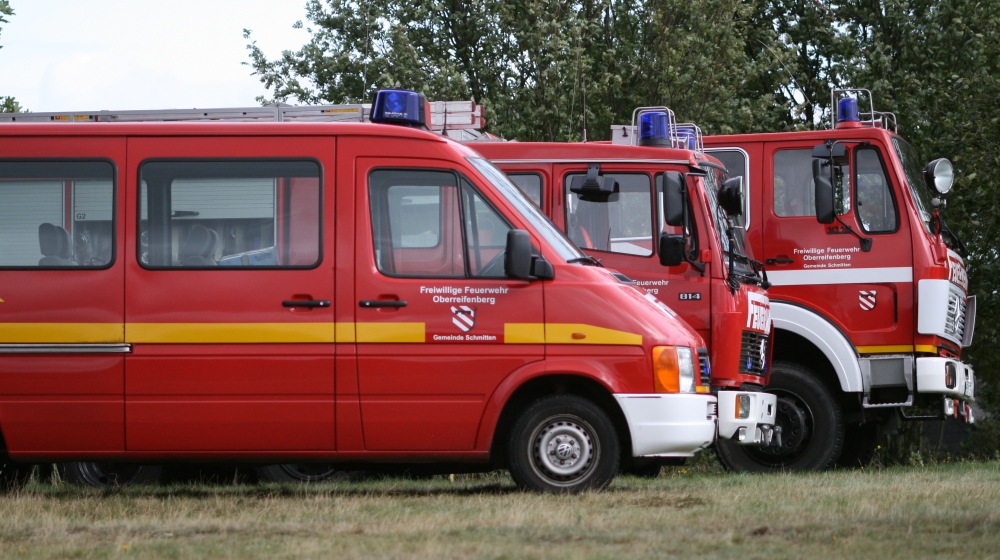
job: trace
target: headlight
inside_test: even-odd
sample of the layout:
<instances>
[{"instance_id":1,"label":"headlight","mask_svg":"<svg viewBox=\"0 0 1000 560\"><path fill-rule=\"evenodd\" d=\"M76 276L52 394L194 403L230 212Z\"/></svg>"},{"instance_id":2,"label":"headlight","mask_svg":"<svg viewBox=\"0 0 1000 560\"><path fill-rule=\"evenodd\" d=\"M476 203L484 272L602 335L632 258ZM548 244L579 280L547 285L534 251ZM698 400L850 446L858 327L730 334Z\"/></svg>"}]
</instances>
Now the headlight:
<instances>
[{"instance_id":1,"label":"headlight","mask_svg":"<svg viewBox=\"0 0 1000 560\"><path fill-rule=\"evenodd\" d=\"M655 391L659 393L697 393L695 355L690 347L653 347L653 368Z\"/></svg>"}]
</instances>

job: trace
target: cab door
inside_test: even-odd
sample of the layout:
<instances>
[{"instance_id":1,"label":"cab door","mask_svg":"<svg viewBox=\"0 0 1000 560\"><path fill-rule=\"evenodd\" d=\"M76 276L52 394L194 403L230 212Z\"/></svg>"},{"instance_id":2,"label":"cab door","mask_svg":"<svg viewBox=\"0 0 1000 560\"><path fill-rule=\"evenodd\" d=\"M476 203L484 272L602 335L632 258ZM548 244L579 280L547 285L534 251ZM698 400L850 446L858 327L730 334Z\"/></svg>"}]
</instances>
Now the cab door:
<instances>
[{"instance_id":1,"label":"cab door","mask_svg":"<svg viewBox=\"0 0 1000 560\"><path fill-rule=\"evenodd\" d=\"M372 451L473 451L484 408L499 384L515 370L544 357L543 340L522 344L507 343L510 332L540 331L543 320L543 283L506 279L503 264L507 233L514 226L490 199L449 162L412 158L359 157L357 161L356 315L355 334L357 349L359 394L365 449Z\"/></svg>"},{"instance_id":2,"label":"cab door","mask_svg":"<svg viewBox=\"0 0 1000 560\"><path fill-rule=\"evenodd\" d=\"M130 138L127 188L136 200L130 211L125 294L126 338L134 347L126 363L126 443L129 451L248 452L334 450L334 414L333 233L323 222L332 216L333 164L336 143L331 137L243 137Z\"/></svg>"},{"instance_id":3,"label":"cab door","mask_svg":"<svg viewBox=\"0 0 1000 560\"><path fill-rule=\"evenodd\" d=\"M911 324L909 306L899 303L912 300L912 252L906 227L902 227L897 197L881 146L847 144L847 158L838 162L835 170L836 212L839 218L831 224L821 224L816 219L812 165L813 142L805 143L764 145L764 175L765 225L763 247L774 297L803 303L830 317L853 338L862 330L871 334L865 337L879 345L911 344L909 329L898 326ZM870 250L864 250L859 236L871 240Z\"/></svg>"}]
</instances>

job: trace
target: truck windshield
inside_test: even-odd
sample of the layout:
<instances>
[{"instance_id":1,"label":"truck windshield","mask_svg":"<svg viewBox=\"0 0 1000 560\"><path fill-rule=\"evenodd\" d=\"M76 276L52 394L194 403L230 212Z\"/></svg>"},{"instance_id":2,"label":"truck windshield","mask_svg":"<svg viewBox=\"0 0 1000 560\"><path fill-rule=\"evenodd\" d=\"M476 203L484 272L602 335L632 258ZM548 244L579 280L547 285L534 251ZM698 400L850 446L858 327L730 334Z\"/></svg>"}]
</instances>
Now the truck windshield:
<instances>
[{"instance_id":1,"label":"truck windshield","mask_svg":"<svg viewBox=\"0 0 1000 560\"><path fill-rule=\"evenodd\" d=\"M917 152L909 143L898 137L893 137L894 147L904 170L907 184L917 207L918 212L924 224L925 229L930 235L934 233L932 222L932 201L933 196L929 189L924 184L922 164Z\"/></svg>"},{"instance_id":2,"label":"truck windshield","mask_svg":"<svg viewBox=\"0 0 1000 560\"><path fill-rule=\"evenodd\" d=\"M704 177L707 196L713 221L720 240L726 269L730 271L730 259L732 259L732 270L737 280L746 283L760 284L761 280L756 269L744 236L744 229L734 222L718 202L718 190L721 186L720 173L709 167L708 175Z\"/></svg>"},{"instance_id":3,"label":"truck windshield","mask_svg":"<svg viewBox=\"0 0 1000 560\"><path fill-rule=\"evenodd\" d=\"M488 161L482 158L468 157L468 161L495 186L498 193L511 203L516 209L557 253L566 262L572 261L583 262L589 259L564 235L518 187L513 184L505 174Z\"/></svg>"}]
</instances>

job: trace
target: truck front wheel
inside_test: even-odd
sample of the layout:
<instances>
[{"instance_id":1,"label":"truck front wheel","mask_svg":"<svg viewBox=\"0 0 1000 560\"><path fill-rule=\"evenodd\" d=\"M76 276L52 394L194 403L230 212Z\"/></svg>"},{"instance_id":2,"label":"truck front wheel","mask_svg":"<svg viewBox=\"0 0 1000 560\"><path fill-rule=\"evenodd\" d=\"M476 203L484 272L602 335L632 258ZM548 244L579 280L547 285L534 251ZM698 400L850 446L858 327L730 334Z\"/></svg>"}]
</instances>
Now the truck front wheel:
<instances>
[{"instance_id":1,"label":"truck front wheel","mask_svg":"<svg viewBox=\"0 0 1000 560\"><path fill-rule=\"evenodd\" d=\"M572 395L560 395L543 398L526 409L515 424L508 440L509 469L516 484L522 489L554 493L576 493L589 489L601 489L606 487L616 475L619 467L620 445L613 424L605 412L588 400Z\"/></svg>"},{"instance_id":2,"label":"truck front wheel","mask_svg":"<svg viewBox=\"0 0 1000 560\"><path fill-rule=\"evenodd\" d=\"M772 445L768 447L742 446L725 439L718 440L715 447L718 458L726 469L739 472L800 472L826 470L834 465L841 453L845 432L842 411L831 393L812 371L800 365L788 362L775 362L772 367L770 382L765 391L778 397L776 423L782 429L780 446Z\"/></svg>"}]
</instances>

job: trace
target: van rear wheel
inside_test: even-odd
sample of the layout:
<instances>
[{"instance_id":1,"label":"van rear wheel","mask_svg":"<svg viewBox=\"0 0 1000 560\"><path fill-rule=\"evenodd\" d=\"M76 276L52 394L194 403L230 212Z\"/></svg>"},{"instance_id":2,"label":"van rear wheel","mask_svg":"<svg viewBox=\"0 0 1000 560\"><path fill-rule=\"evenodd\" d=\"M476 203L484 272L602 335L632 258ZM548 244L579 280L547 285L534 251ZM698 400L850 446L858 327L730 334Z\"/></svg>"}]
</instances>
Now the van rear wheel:
<instances>
[{"instance_id":1,"label":"van rear wheel","mask_svg":"<svg viewBox=\"0 0 1000 560\"><path fill-rule=\"evenodd\" d=\"M561 395L543 398L526 409L515 424L508 440L509 470L516 484L522 489L553 493L577 493L585 490L605 488L616 475L619 467L620 445L613 424L605 412L588 400L572 395Z\"/></svg>"},{"instance_id":2,"label":"van rear wheel","mask_svg":"<svg viewBox=\"0 0 1000 560\"><path fill-rule=\"evenodd\" d=\"M263 482L286 483L315 483L338 480L346 476L346 471L338 470L332 463L307 463L292 463L261 466L255 468L258 478Z\"/></svg>"},{"instance_id":3,"label":"van rear wheel","mask_svg":"<svg viewBox=\"0 0 1000 560\"><path fill-rule=\"evenodd\" d=\"M158 465L148 465L136 463L102 462L75 462L61 464L59 468L60 476L65 482L79 486L88 486L105 489L142 484L153 484L158 483L162 472L162 467Z\"/></svg>"},{"instance_id":4,"label":"van rear wheel","mask_svg":"<svg viewBox=\"0 0 1000 560\"><path fill-rule=\"evenodd\" d=\"M781 444L767 447L737 445L730 440L720 439L716 442L715 449L720 462L727 470L739 472L803 472L824 470L833 466L840 455L844 441L845 431L841 409L831 393L812 371L800 365L789 362L774 362L767 392L778 396L776 419L776 424L782 428Z\"/></svg>"}]
</instances>

